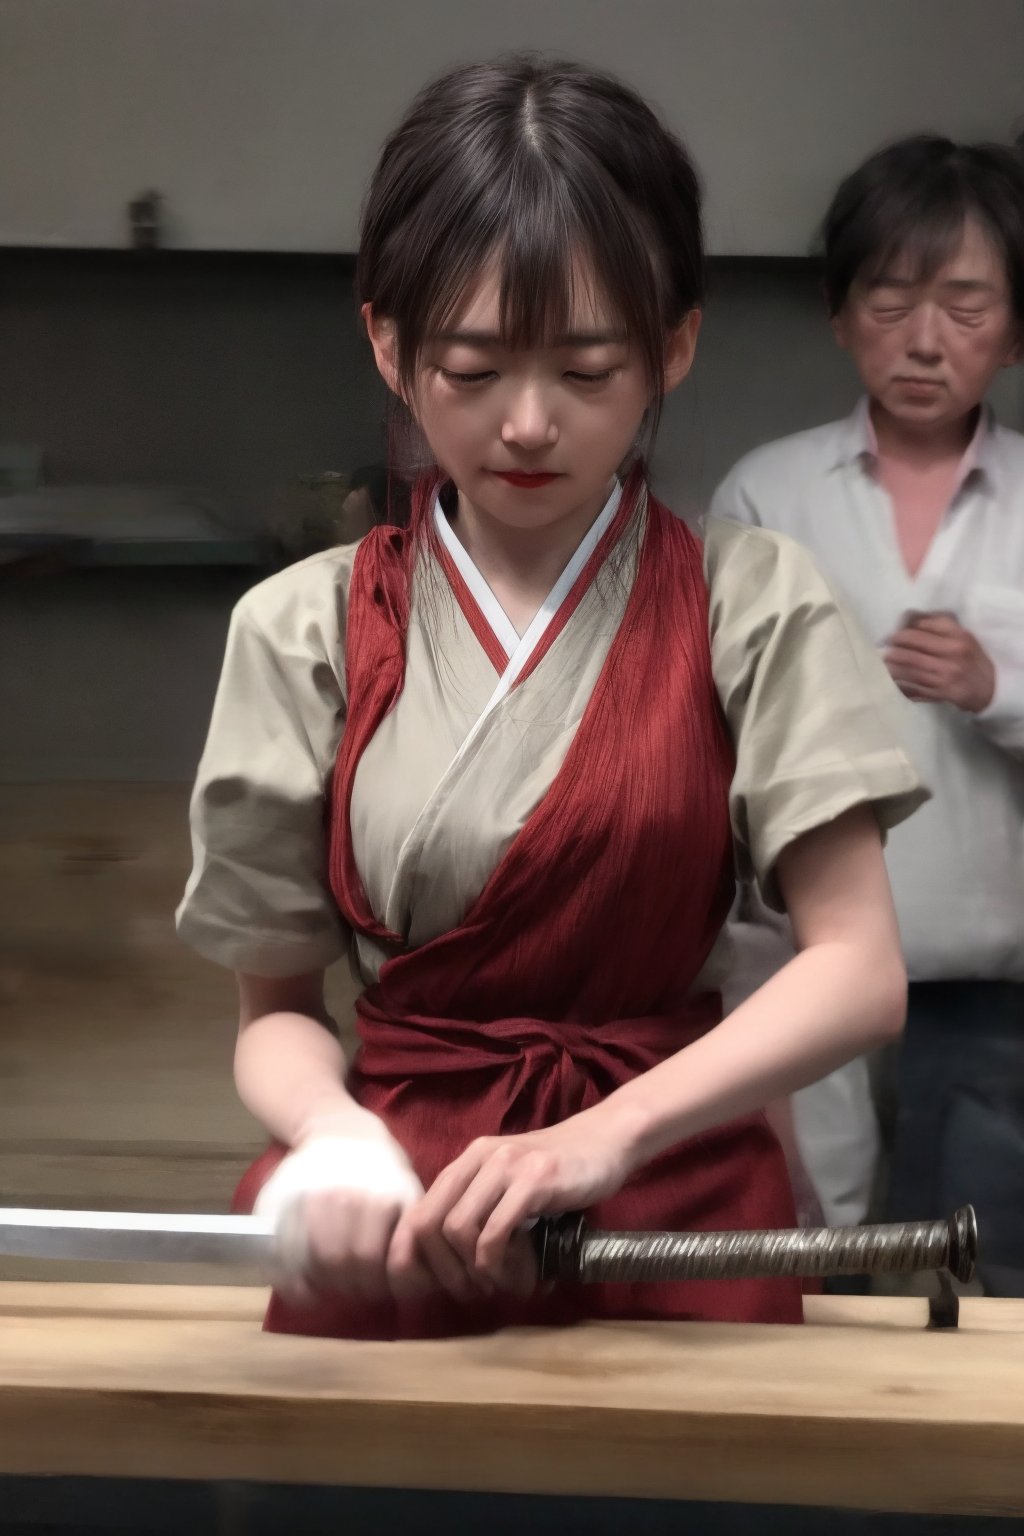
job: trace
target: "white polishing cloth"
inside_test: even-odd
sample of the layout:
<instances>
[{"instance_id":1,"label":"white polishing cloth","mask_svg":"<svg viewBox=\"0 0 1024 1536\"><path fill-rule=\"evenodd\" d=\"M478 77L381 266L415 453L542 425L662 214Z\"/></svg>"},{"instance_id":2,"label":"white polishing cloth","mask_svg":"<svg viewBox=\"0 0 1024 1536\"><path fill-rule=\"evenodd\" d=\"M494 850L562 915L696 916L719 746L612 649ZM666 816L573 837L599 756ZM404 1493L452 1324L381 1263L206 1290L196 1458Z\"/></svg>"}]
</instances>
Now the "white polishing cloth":
<instances>
[{"instance_id":1,"label":"white polishing cloth","mask_svg":"<svg viewBox=\"0 0 1024 1536\"><path fill-rule=\"evenodd\" d=\"M254 1206L254 1213L277 1223L292 1205L310 1195L338 1190L358 1191L406 1207L423 1196L423 1187L404 1155L394 1144L355 1137L323 1136L313 1138L286 1157L261 1191Z\"/></svg>"}]
</instances>

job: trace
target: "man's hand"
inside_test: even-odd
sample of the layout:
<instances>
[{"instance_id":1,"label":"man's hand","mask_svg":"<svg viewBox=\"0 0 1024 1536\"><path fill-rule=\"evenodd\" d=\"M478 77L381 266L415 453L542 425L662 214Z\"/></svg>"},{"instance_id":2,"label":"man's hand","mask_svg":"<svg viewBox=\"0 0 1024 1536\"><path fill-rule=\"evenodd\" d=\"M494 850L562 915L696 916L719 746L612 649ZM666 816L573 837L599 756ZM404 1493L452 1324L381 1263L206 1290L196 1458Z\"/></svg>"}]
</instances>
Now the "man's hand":
<instances>
[{"instance_id":1,"label":"man's hand","mask_svg":"<svg viewBox=\"0 0 1024 1536\"><path fill-rule=\"evenodd\" d=\"M888 639L884 659L892 677L905 696L914 701L949 702L965 712L978 713L990 704L994 694L996 677L993 663L975 636L960 625L951 614L921 614Z\"/></svg>"}]
</instances>

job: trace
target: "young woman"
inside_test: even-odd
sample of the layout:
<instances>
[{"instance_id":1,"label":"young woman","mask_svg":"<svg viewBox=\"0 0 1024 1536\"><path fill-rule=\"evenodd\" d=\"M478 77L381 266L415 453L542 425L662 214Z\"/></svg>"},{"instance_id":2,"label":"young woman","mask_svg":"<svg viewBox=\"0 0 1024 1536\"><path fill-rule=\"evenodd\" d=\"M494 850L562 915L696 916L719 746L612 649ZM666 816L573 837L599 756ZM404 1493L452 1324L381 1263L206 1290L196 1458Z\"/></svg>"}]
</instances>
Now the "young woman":
<instances>
[{"instance_id":1,"label":"young woman","mask_svg":"<svg viewBox=\"0 0 1024 1536\"><path fill-rule=\"evenodd\" d=\"M881 851L881 833L923 796L884 715L891 684L804 554L784 539L722 523L702 546L648 491L642 448L664 395L686 376L695 353L704 276L698 184L684 150L637 97L612 79L569 65L516 60L455 70L425 90L385 147L365 204L357 283L377 365L415 431L420 459L409 529L378 528L358 545L316 555L251 590L237 608L193 804L195 867L178 919L184 939L238 973L241 1008L235 1075L241 1097L275 1139L239 1194L278 1220L284 1264L268 1327L358 1336L412 1336L590 1316L799 1319L800 1285L787 1281L538 1290L525 1228L534 1216L585 1207L597 1226L650 1229L783 1227L794 1220L783 1156L762 1115L762 1105L900 1030L906 985ZM722 1023L717 987L736 859L791 916L801 949L791 966ZM348 950L364 988L358 1003L359 1050L347 1065L323 1004L323 968Z\"/></svg>"}]
</instances>

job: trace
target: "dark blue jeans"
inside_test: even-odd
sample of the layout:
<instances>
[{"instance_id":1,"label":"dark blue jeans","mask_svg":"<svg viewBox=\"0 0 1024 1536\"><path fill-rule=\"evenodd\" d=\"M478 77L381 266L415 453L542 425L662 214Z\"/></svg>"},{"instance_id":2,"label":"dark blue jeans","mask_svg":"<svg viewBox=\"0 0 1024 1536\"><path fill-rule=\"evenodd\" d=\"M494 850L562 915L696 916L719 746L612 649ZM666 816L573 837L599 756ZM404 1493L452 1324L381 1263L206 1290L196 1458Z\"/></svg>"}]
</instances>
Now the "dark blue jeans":
<instances>
[{"instance_id":1,"label":"dark blue jeans","mask_svg":"<svg viewBox=\"0 0 1024 1536\"><path fill-rule=\"evenodd\" d=\"M979 1219L979 1275L987 1294L1024 1297L1024 984L1005 982L949 981L911 984L906 1029L899 1054L886 1216L890 1220L934 1219L949 1215L960 1204L973 1203Z\"/></svg>"}]
</instances>

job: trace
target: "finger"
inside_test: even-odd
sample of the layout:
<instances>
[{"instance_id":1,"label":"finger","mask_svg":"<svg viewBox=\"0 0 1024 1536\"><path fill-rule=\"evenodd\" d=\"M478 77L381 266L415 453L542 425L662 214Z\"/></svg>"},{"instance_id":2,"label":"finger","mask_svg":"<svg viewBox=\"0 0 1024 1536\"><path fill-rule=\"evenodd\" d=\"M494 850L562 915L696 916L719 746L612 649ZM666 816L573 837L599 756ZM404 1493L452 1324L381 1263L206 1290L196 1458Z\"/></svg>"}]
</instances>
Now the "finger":
<instances>
[{"instance_id":1,"label":"finger","mask_svg":"<svg viewBox=\"0 0 1024 1536\"><path fill-rule=\"evenodd\" d=\"M440 1172L426 1192L413 1204L407 1208L400 1220L401 1244L405 1243L405 1234L409 1232L418 1243L419 1234L431 1227L439 1229L454 1204L461 1198L476 1176L483 1155L474 1145Z\"/></svg>"},{"instance_id":2,"label":"finger","mask_svg":"<svg viewBox=\"0 0 1024 1536\"><path fill-rule=\"evenodd\" d=\"M306 1238L305 1276L308 1284L321 1295L351 1289L351 1243L357 1215L354 1196L348 1191L331 1191L309 1196L304 1203Z\"/></svg>"},{"instance_id":3,"label":"finger","mask_svg":"<svg viewBox=\"0 0 1024 1536\"><path fill-rule=\"evenodd\" d=\"M539 1261L532 1237L521 1229L512 1234L505 1257L502 1287L520 1297L529 1297L540 1287ZM553 1281L545 1288L552 1289Z\"/></svg>"},{"instance_id":4,"label":"finger","mask_svg":"<svg viewBox=\"0 0 1024 1536\"><path fill-rule=\"evenodd\" d=\"M386 1261L392 1234L398 1218L398 1208L393 1206L375 1207L367 1205L357 1213L350 1233L348 1261L344 1269L347 1289L367 1300L378 1301L390 1294L390 1285L386 1270Z\"/></svg>"},{"instance_id":5,"label":"finger","mask_svg":"<svg viewBox=\"0 0 1024 1536\"><path fill-rule=\"evenodd\" d=\"M307 1281L314 1289L324 1293L342 1293L377 1300L390 1292L384 1267L390 1239L401 1209L396 1201L372 1198L350 1190L328 1191L306 1202L307 1254L305 1269Z\"/></svg>"},{"instance_id":6,"label":"finger","mask_svg":"<svg viewBox=\"0 0 1024 1536\"><path fill-rule=\"evenodd\" d=\"M943 702L942 696L938 690L921 687L906 683L901 683L898 679L894 679L902 694L912 702Z\"/></svg>"},{"instance_id":7,"label":"finger","mask_svg":"<svg viewBox=\"0 0 1024 1536\"><path fill-rule=\"evenodd\" d=\"M409 1249L413 1248L422 1254L424 1238L429 1234L441 1235L453 1208L461 1202L478 1177L481 1166L491 1154L490 1144L482 1141L473 1144L441 1172L421 1199L404 1214L399 1225L397 1250L405 1264L411 1264ZM430 1250L438 1253L445 1273L450 1273L450 1267L444 1254L431 1235ZM464 1269L472 1257L472 1247L462 1255L456 1247L455 1252L462 1260Z\"/></svg>"},{"instance_id":8,"label":"finger","mask_svg":"<svg viewBox=\"0 0 1024 1536\"><path fill-rule=\"evenodd\" d=\"M268 1266L268 1279L274 1291L288 1301L297 1305L310 1305L315 1298L306 1273L309 1255L307 1230L301 1201L296 1200L289 1203L280 1213L276 1224L273 1256Z\"/></svg>"},{"instance_id":9,"label":"finger","mask_svg":"<svg viewBox=\"0 0 1024 1536\"><path fill-rule=\"evenodd\" d=\"M946 699L942 690L932 685L905 679L893 679L902 693L913 701L942 702Z\"/></svg>"},{"instance_id":10,"label":"finger","mask_svg":"<svg viewBox=\"0 0 1024 1536\"><path fill-rule=\"evenodd\" d=\"M937 635L955 637L962 633L962 627L954 616L948 613L937 612L921 614L910 628L912 632L923 632Z\"/></svg>"},{"instance_id":11,"label":"finger","mask_svg":"<svg viewBox=\"0 0 1024 1536\"><path fill-rule=\"evenodd\" d=\"M930 658L923 657L906 651L894 651L886 654L885 661L892 675L904 680L919 681L930 686L941 687L948 682L950 669L948 663Z\"/></svg>"},{"instance_id":12,"label":"finger","mask_svg":"<svg viewBox=\"0 0 1024 1536\"><path fill-rule=\"evenodd\" d=\"M956 655L962 648L962 639L958 636L951 636L912 629L905 629L892 636L887 643L889 649L897 649L929 657L946 658Z\"/></svg>"},{"instance_id":13,"label":"finger","mask_svg":"<svg viewBox=\"0 0 1024 1536\"><path fill-rule=\"evenodd\" d=\"M523 1179L510 1187L496 1205L481 1230L476 1248L475 1263L477 1270L502 1283L507 1279L506 1264L510 1244L529 1219L543 1212L550 1199L549 1191L540 1187L534 1180Z\"/></svg>"},{"instance_id":14,"label":"finger","mask_svg":"<svg viewBox=\"0 0 1024 1536\"><path fill-rule=\"evenodd\" d=\"M393 1296L397 1299L415 1300L436 1293L438 1288L431 1271L420 1259L413 1234L399 1223L392 1237L387 1256L386 1269L389 1287Z\"/></svg>"},{"instance_id":15,"label":"finger","mask_svg":"<svg viewBox=\"0 0 1024 1536\"><path fill-rule=\"evenodd\" d=\"M472 1143L437 1175L417 1207L419 1215L425 1220L436 1219L440 1222L444 1216L465 1193L477 1176L480 1170L492 1155L494 1143L484 1139Z\"/></svg>"},{"instance_id":16,"label":"finger","mask_svg":"<svg viewBox=\"0 0 1024 1536\"><path fill-rule=\"evenodd\" d=\"M337 1257L333 1253L330 1262L325 1262L319 1250L323 1243L316 1230L318 1224L323 1224L324 1212L317 1209L318 1201L294 1200L282 1211L277 1227L277 1251L272 1282L275 1292L291 1305L307 1309L320 1303L323 1298L339 1291Z\"/></svg>"},{"instance_id":17,"label":"finger","mask_svg":"<svg viewBox=\"0 0 1024 1536\"><path fill-rule=\"evenodd\" d=\"M392 1295L415 1299L419 1296L435 1295L438 1286L431 1271L422 1261L416 1241L416 1230L406 1209L396 1224L387 1252L387 1273Z\"/></svg>"},{"instance_id":18,"label":"finger","mask_svg":"<svg viewBox=\"0 0 1024 1536\"><path fill-rule=\"evenodd\" d=\"M421 1262L431 1275L435 1284L459 1302L471 1302L483 1294L491 1294L494 1285L488 1278L473 1274L463 1259L449 1244L441 1231L436 1228L431 1228L417 1235L417 1252Z\"/></svg>"},{"instance_id":19,"label":"finger","mask_svg":"<svg viewBox=\"0 0 1024 1536\"><path fill-rule=\"evenodd\" d=\"M405 1212L393 1235L390 1252L390 1267L397 1276L399 1285L415 1290L425 1287L430 1290L440 1289L460 1300L467 1301L476 1297L481 1289L469 1275L466 1264L444 1239L438 1218L429 1212L425 1198Z\"/></svg>"},{"instance_id":20,"label":"finger","mask_svg":"<svg viewBox=\"0 0 1024 1536\"><path fill-rule=\"evenodd\" d=\"M884 659L886 664L890 669L919 674L941 682L950 678L956 670L956 663L949 657L938 657L904 648L893 647L885 652Z\"/></svg>"},{"instance_id":21,"label":"finger","mask_svg":"<svg viewBox=\"0 0 1024 1536\"><path fill-rule=\"evenodd\" d=\"M442 1222L441 1229L450 1246L459 1254L468 1268L476 1268L478 1264L478 1241L482 1231L517 1176L516 1166L501 1156L496 1156L482 1167L461 1198L452 1207Z\"/></svg>"}]
</instances>

